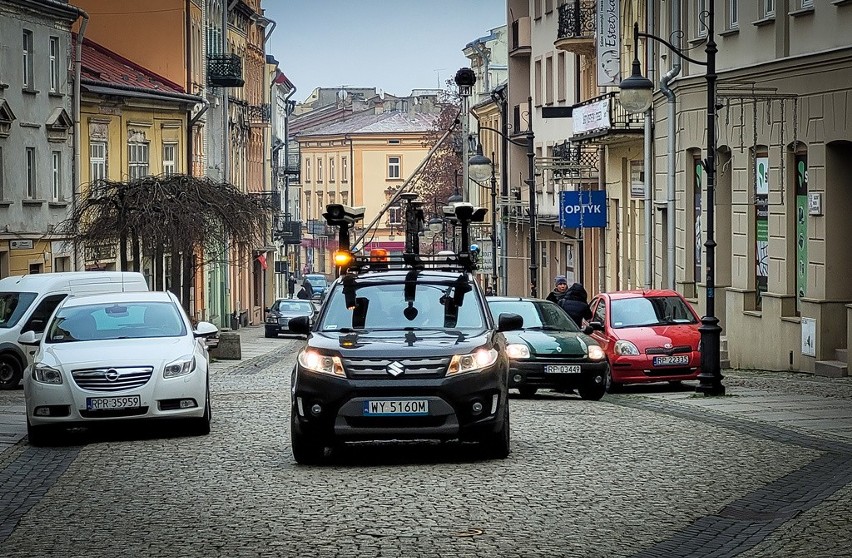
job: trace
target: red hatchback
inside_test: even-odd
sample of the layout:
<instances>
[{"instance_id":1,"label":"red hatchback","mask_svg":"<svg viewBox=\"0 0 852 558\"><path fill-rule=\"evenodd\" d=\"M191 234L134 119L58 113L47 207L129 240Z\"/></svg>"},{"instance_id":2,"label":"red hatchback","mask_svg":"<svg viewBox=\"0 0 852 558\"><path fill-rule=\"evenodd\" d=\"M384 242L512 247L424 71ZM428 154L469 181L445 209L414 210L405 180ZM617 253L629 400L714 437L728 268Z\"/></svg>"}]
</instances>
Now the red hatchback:
<instances>
[{"instance_id":1,"label":"red hatchback","mask_svg":"<svg viewBox=\"0 0 852 558\"><path fill-rule=\"evenodd\" d=\"M688 302L678 292L671 290L636 290L598 294L590 304L593 314L589 324L594 330L591 335L605 351L610 364L610 377L607 382L608 391L616 391L623 383L676 382L696 379L700 371L700 348L699 317Z\"/></svg>"}]
</instances>

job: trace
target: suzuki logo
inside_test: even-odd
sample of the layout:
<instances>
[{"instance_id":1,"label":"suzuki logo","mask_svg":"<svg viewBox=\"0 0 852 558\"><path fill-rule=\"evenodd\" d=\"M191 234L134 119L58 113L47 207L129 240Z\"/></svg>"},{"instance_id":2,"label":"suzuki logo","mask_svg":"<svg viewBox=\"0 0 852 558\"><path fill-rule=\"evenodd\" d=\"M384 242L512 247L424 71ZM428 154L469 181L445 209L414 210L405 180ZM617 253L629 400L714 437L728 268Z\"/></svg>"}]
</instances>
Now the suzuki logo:
<instances>
[{"instance_id":1,"label":"suzuki logo","mask_svg":"<svg viewBox=\"0 0 852 558\"><path fill-rule=\"evenodd\" d=\"M401 374L406 370L403 364L397 361L393 361L386 368L387 372L393 376L397 376Z\"/></svg>"}]
</instances>

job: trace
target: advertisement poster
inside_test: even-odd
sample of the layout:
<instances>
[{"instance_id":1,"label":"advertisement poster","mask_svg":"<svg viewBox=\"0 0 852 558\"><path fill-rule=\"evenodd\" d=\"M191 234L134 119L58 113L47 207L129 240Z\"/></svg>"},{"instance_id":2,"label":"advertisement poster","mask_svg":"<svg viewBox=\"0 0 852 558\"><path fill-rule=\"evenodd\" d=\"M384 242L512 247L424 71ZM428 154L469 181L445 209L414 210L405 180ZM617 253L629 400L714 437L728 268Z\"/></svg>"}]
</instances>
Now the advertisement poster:
<instances>
[{"instance_id":1,"label":"advertisement poster","mask_svg":"<svg viewBox=\"0 0 852 558\"><path fill-rule=\"evenodd\" d=\"M807 153L799 153L795 155L796 175L796 309L800 311L801 298L806 297L807 289L808 263L808 232L807 227L808 205L807 158Z\"/></svg>"},{"instance_id":2,"label":"advertisement poster","mask_svg":"<svg viewBox=\"0 0 852 558\"><path fill-rule=\"evenodd\" d=\"M703 280L702 273L702 229L701 225L702 211L702 177L703 167L700 158L694 159L694 185L694 243L694 279L697 284Z\"/></svg>"},{"instance_id":3,"label":"advertisement poster","mask_svg":"<svg viewBox=\"0 0 852 558\"><path fill-rule=\"evenodd\" d=\"M769 258L768 253L769 237L768 228L769 207L768 203L769 193L769 161L767 156L756 157L755 195L756 249L755 255L756 259L756 282L757 309L761 308L763 294L768 288Z\"/></svg>"},{"instance_id":4,"label":"advertisement poster","mask_svg":"<svg viewBox=\"0 0 852 558\"><path fill-rule=\"evenodd\" d=\"M602 87L607 86L617 86L621 83L620 67L620 51L621 47L620 38L620 0L598 0L597 7L597 30L596 41L597 59L599 66L597 74L597 85Z\"/></svg>"}]
</instances>

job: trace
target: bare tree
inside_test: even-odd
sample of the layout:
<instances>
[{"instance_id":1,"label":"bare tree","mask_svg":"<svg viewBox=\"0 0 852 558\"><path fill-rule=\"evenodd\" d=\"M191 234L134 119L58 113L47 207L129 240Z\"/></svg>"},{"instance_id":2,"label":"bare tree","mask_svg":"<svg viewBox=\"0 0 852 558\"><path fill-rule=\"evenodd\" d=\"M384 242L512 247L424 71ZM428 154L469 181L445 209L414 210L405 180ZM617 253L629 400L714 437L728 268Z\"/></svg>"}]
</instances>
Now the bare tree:
<instances>
[{"instance_id":1,"label":"bare tree","mask_svg":"<svg viewBox=\"0 0 852 558\"><path fill-rule=\"evenodd\" d=\"M164 286L159 281L165 254L171 255L170 286L188 310L191 282L197 268L207 263L224 260L225 239L236 245L262 244L272 208L270 199L243 193L231 184L216 182L208 178L183 175L147 176L126 182L102 180L92 186L89 196L80 198L71 215L57 227L55 232L85 245L118 244L120 270L129 270L128 252L132 254L132 271L140 271L142 256L150 259L156 279L152 289L162 290ZM181 274L184 280L181 288Z\"/></svg>"},{"instance_id":2,"label":"bare tree","mask_svg":"<svg viewBox=\"0 0 852 558\"><path fill-rule=\"evenodd\" d=\"M461 159L462 143L463 139L459 124L461 101L457 94L448 93L440 104L441 109L434 128L427 135L427 142L431 148L443 135L448 130L454 128L454 132L438 149L422 170L414 190L421 194L424 210L430 215L437 206L439 214L441 207L445 205L448 197L456 193L460 185L456 183L462 175Z\"/></svg>"}]
</instances>

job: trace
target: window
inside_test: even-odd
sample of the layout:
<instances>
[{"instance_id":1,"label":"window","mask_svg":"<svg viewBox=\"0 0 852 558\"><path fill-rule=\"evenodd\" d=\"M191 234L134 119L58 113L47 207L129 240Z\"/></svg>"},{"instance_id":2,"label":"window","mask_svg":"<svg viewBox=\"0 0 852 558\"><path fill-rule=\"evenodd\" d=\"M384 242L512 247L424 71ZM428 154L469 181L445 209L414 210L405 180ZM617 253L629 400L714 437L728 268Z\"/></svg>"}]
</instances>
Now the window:
<instances>
[{"instance_id":1,"label":"window","mask_svg":"<svg viewBox=\"0 0 852 558\"><path fill-rule=\"evenodd\" d=\"M812 8L813 6L813 0L801 0L801 8Z\"/></svg>"},{"instance_id":2,"label":"window","mask_svg":"<svg viewBox=\"0 0 852 558\"><path fill-rule=\"evenodd\" d=\"M90 158L90 180L92 184L107 178L107 146L106 142L90 142L89 150Z\"/></svg>"},{"instance_id":3,"label":"window","mask_svg":"<svg viewBox=\"0 0 852 558\"><path fill-rule=\"evenodd\" d=\"M36 150L32 147L26 147L26 163L27 167L26 184L26 199L34 199L36 194Z\"/></svg>"},{"instance_id":4,"label":"window","mask_svg":"<svg viewBox=\"0 0 852 558\"><path fill-rule=\"evenodd\" d=\"M173 175L176 171L176 166L177 144L173 143L165 143L163 146L163 174L167 175Z\"/></svg>"},{"instance_id":5,"label":"window","mask_svg":"<svg viewBox=\"0 0 852 558\"><path fill-rule=\"evenodd\" d=\"M698 37L706 37L708 32L707 19L708 15L706 3L707 0L696 0L696 28Z\"/></svg>"},{"instance_id":6,"label":"window","mask_svg":"<svg viewBox=\"0 0 852 558\"><path fill-rule=\"evenodd\" d=\"M400 225L402 222L402 208L398 206L392 206L388 208L388 225Z\"/></svg>"},{"instance_id":7,"label":"window","mask_svg":"<svg viewBox=\"0 0 852 558\"><path fill-rule=\"evenodd\" d=\"M332 157L329 161L329 180L330 182L334 182L336 180L335 175L335 159Z\"/></svg>"},{"instance_id":8,"label":"window","mask_svg":"<svg viewBox=\"0 0 852 558\"><path fill-rule=\"evenodd\" d=\"M316 173L316 178L317 182L322 182L323 180L323 162L322 158L317 160Z\"/></svg>"},{"instance_id":9,"label":"window","mask_svg":"<svg viewBox=\"0 0 852 558\"><path fill-rule=\"evenodd\" d=\"M128 142L128 172L130 179L138 179L149 175L149 144L146 142Z\"/></svg>"},{"instance_id":10,"label":"window","mask_svg":"<svg viewBox=\"0 0 852 558\"><path fill-rule=\"evenodd\" d=\"M545 104L550 105L553 103L554 79L553 56L548 56L545 60L545 98L544 100Z\"/></svg>"},{"instance_id":11,"label":"window","mask_svg":"<svg viewBox=\"0 0 852 558\"><path fill-rule=\"evenodd\" d=\"M535 106L541 106L542 102L542 61L536 59L534 69L534 97L533 101Z\"/></svg>"},{"instance_id":12,"label":"window","mask_svg":"<svg viewBox=\"0 0 852 558\"><path fill-rule=\"evenodd\" d=\"M556 77L557 83L557 101L561 102L566 100L567 92L568 77L567 73L566 58L564 51L558 52L557 61L557 67L556 65L557 73Z\"/></svg>"},{"instance_id":13,"label":"window","mask_svg":"<svg viewBox=\"0 0 852 558\"><path fill-rule=\"evenodd\" d=\"M50 80L49 91L56 94L59 90L59 37L50 37L49 41L49 60Z\"/></svg>"},{"instance_id":14,"label":"window","mask_svg":"<svg viewBox=\"0 0 852 558\"><path fill-rule=\"evenodd\" d=\"M727 29L738 29L738 0L728 0L727 3Z\"/></svg>"},{"instance_id":15,"label":"window","mask_svg":"<svg viewBox=\"0 0 852 558\"><path fill-rule=\"evenodd\" d=\"M401 175L401 158L398 156L388 156L388 173L387 177L390 179L399 179Z\"/></svg>"},{"instance_id":16,"label":"window","mask_svg":"<svg viewBox=\"0 0 852 558\"><path fill-rule=\"evenodd\" d=\"M349 197L349 193L344 191L340 193L341 197L341 203L345 205L348 205L349 200L348 195Z\"/></svg>"},{"instance_id":17,"label":"window","mask_svg":"<svg viewBox=\"0 0 852 558\"><path fill-rule=\"evenodd\" d=\"M311 194L310 192L305 192L305 218L309 220L312 217Z\"/></svg>"},{"instance_id":18,"label":"window","mask_svg":"<svg viewBox=\"0 0 852 558\"><path fill-rule=\"evenodd\" d=\"M346 157L341 157L341 182L347 182L349 177L348 166L348 161Z\"/></svg>"},{"instance_id":19,"label":"window","mask_svg":"<svg viewBox=\"0 0 852 558\"><path fill-rule=\"evenodd\" d=\"M775 0L762 0L762 17L771 17L775 16Z\"/></svg>"},{"instance_id":20,"label":"window","mask_svg":"<svg viewBox=\"0 0 852 558\"><path fill-rule=\"evenodd\" d=\"M28 30L23 30L22 53L22 71L23 69L22 79L23 89L30 90L34 90L33 75L33 36L32 32Z\"/></svg>"},{"instance_id":21,"label":"window","mask_svg":"<svg viewBox=\"0 0 852 558\"><path fill-rule=\"evenodd\" d=\"M62 199L62 159L60 151L52 151L52 198L54 201L58 201Z\"/></svg>"},{"instance_id":22,"label":"window","mask_svg":"<svg viewBox=\"0 0 852 558\"><path fill-rule=\"evenodd\" d=\"M306 158L304 162L305 169L304 170L304 177L306 182L310 182L311 180L311 168L310 159Z\"/></svg>"}]
</instances>

